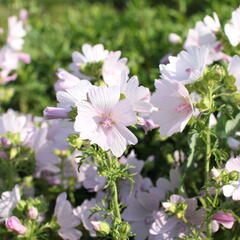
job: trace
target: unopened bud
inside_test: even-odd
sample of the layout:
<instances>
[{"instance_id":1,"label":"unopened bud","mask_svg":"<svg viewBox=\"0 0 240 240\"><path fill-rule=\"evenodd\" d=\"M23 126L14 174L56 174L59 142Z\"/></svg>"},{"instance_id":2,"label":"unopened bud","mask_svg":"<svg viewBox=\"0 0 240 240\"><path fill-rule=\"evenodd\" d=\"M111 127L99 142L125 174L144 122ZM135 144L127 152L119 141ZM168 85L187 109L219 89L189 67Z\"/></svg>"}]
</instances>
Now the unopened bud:
<instances>
[{"instance_id":1,"label":"unopened bud","mask_svg":"<svg viewBox=\"0 0 240 240\"><path fill-rule=\"evenodd\" d=\"M169 42L170 42L174 44L180 43L181 41L181 37L175 33L170 33L168 37Z\"/></svg>"},{"instance_id":2,"label":"unopened bud","mask_svg":"<svg viewBox=\"0 0 240 240\"><path fill-rule=\"evenodd\" d=\"M31 207L28 212L28 214L29 218L34 219L36 219L37 218L39 214L37 208L33 207Z\"/></svg>"},{"instance_id":3,"label":"unopened bud","mask_svg":"<svg viewBox=\"0 0 240 240\"><path fill-rule=\"evenodd\" d=\"M27 232L27 228L23 225L22 225L20 221L17 217L13 216L5 220L5 222L6 228L7 228L17 233L22 235L26 233Z\"/></svg>"},{"instance_id":4,"label":"unopened bud","mask_svg":"<svg viewBox=\"0 0 240 240\"><path fill-rule=\"evenodd\" d=\"M93 225L94 230L102 234L107 235L110 233L110 228L108 223L103 221L91 221L92 227Z\"/></svg>"},{"instance_id":5,"label":"unopened bud","mask_svg":"<svg viewBox=\"0 0 240 240\"><path fill-rule=\"evenodd\" d=\"M231 171L233 172L230 172L229 177L231 181L235 181L238 180L239 176L239 172L235 171Z\"/></svg>"},{"instance_id":6,"label":"unopened bud","mask_svg":"<svg viewBox=\"0 0 240 240\"><path fill-rule=\"evenodd\" d=\"M0 158L5 159L7 159L7 155L6 152L2 151L0 151Z\"/></svg>"},{"instance_id":7,"label":"unopened bud","mask_svg":"<svg viewBox=\"0 0 240 240\"><path fill-rule=\"evenodd\" d=\"M46 107L44 111L44 117L46 120L57 119L64 119L69 118L69 115L68 114L71 110L63 108L53 107Z\"/></svg>"},{"instance_id":8,"label":"unopened bud","mask_svg":"<svg viewBox=\"0 0 240 240\"><path fill-rule=\"evenodd\" d=\"M211 169L211 174L213 179L217 179L220 175L220 171L214 167L214 168Z\"/></svg>"}]
</instances>

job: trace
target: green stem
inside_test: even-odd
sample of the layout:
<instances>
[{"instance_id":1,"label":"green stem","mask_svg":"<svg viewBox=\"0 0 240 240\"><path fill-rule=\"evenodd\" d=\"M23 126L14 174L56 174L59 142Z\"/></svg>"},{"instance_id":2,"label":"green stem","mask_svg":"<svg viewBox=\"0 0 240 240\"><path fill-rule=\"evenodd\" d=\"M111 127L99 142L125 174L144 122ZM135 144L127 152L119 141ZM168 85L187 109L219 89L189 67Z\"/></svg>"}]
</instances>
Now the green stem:
<instances>
[{"instance_id":1,"label":"green stem","mask_svg":"<svg viewBox=\"0 0 240 240\"><path fill-rule=\"evenodd\" d=\"M116 222L120 223L122 222L120 210L118 200L118 193L117 186L116 182L113 182L112 187L112 191L113 197L112 201L115 214L116 218Z\"/></svg>"},{"instance_id":2,"label":"green stem","mask_svg":"<svg viewBox=\"0 0 240 240\"><path fill-rule=\"evenodd\" d=\"M61 171L60 174L61 174L60 176L61 186L63 190L64 188L64 166L65 162L64 159L65 161L64 157L61 157L60 170Z\"/></svg>"},{"instance_id":3,"label":"green stem","mask_svg":"<svg viewBox=\"0 0 240 240\"><path fill-rule=\"evenodd\" d=\"M207 122L206 143L206 149L205 166L205 184L207 196L208 196L209 193L207 187L208 189L209 177L210 167L211 149L211 132L209 128L209 119ZM209 218L207 221L207 235L209 240L213 238L211 238L212 232L211 219ZM209 118L210 120L210 115Z\"/></svg>"},{"instance_id":4,"label":"green stem","mask_svg":"<svg viewBox=\"0 0 240 240\"><path fill-rule=\"evenodd\" d=\"M114 213L116 217L116 222L120 223L121 222L122 222L120 211L118 200L118 192L117 185L116 181L112 181L111 188L112 193L113 195L112 202ZM111 153L109 152L107 152L108 163L110 167L110 169L113 165L113 160L111 156Z\"/></svg>"},{"instance_id":5,"label":"green stem","mask_svg":"<svg viewBox=\"0 0 240 240\"><path fill-rule=\"evenodd\" d=\"M209 177L210 166L211 150L211 133L208 125L206 136L206 150L205 165L205 185L209 184L208 183ZM209 126L209 123L208 124Z\"/></svg>"}]
</instances>

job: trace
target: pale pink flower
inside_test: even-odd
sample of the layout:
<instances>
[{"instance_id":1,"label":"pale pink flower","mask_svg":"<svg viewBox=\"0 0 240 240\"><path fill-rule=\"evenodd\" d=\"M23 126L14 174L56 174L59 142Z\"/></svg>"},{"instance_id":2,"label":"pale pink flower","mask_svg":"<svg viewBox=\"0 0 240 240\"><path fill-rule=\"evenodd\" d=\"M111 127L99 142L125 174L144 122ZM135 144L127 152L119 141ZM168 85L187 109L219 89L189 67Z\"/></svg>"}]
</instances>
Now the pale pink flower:
<instances>
[{"instance_id":1,"label":"pale pink flower","mask_svg":"<svg viewBox=\"0 0 240 240\"><path fill-rule=\"evenodd\" d=\"M1 69L6 71L9 72L18 68L18 64L19 60L17 53L7 46L4 46L4 47L0 49L0 67Z\"/></svg>"},{"instance_id":2,"label":"pale pink flower","mask_svg":"<svg viewBox=\"0 0 240 240\"><path fill-rule=\"evenodd\" d=\"M220 27L221 27L219 19L217 14L214 11L213 16L214 17L208 16L208 15L204 17L204 22L207 27L213 32L215 32L219 31Z\"/></svg>"},{"instance_id":3,"label":"pale pink flower","mask_svg":"<svg viewBox=\"0 0 240 240\"><path fill-rule=\"evenodd\" d=\"M17 233L22 235L26 233L27 232L27 228L23 225L22 225L20 221L17 217L13 216L5 220L5 222L6 228L7 228Z\"/></svg>"},{"instance_id":4,"label":"pale pink flower","mask_svg":"<svg viewBox=\"0 0 240 240\"><path fill-rule=\"evenodd\" d=\"M138 240L145 240L149 235L149 230L156 217L156 214L159 209L160 200L157 195L153 193L143 192L138 192L135 197L133 196L128 200L128 204L126 209L123 211L122 216L125 221L129 222L131 226L131 230L136 234L135 239Z\"/></svg>"},{"instance_id":5,"label":"pale pink flower","mask_svg":"<svg viewBox=\"0 0 240 240\"><path fill-rule=\"evenodd\" d=\"M137 139L127 127L132 125L136 123L136 116L133 110L130 102L126 99L120 101L120 91L118 87L95 87L90 89L88 93L88 97L89 101L83 101L78 103L78 114L75 120L74 127L75 131L79 132L82 140L89 139L91 142L91 144L98 144L104 151L111 150L115 156L120 157L126 149L127 144L137 144Z\"/></svg>"},{"instance_id":6,"label":"pale pink flower","mask_svg":"<svg viewBox=\"0 0 240 240\"><path fill-rule=\"evenodd\" d=\"M59 79L55 84L54 87L55 87L55 91L63 91L69 88L71 88L79 84L81 80L72 74L63 69L58 69L56 76L57 75Z\"/></svg>"},{"instance_id":7,"label":"pale pink flower","mask_svg":"<svg viewBox=\"0 0 240 240\"><path fill-rule=\"evenodd\" d=\"M197 208L197 199L193 198L185 199L181 196L173 194L175 195L171 195L169 202L163 203L163 207L168 210L172 205L176 205L180 203L185 203L187 206L186 210L183 216L189 224L186 224L182 219L175 216L169 216L162 211L158 211L155 216L155 220L152 225L150 229L150 234L153 235L152 240L156 240L160 239L165 240L169 240L178 239L191 233L191 228L190 230L189 225L192 225L198 230L202 226L205 214L205 209L200 209L196 210Z\"/></svg>"},{"instance_id":8,"label":"pale pink flower","mask_svg":"<svg viewBox=\"0 0 240 240\"><path fill-rule=\"evenodd\" d=\"M13 109L8 109L8 111L0 116L0 134L6 135L8 132L19 134L21 140L23 144L26 144L27 141L32 134L34 128L32 120L30 115L27 115L21 114L12 110Z\"/></svg>"},{"instance_id":9,"label":"pale pink flower","mask_svg":"<svg viewBox=\"0 0 240 240\"><path fill-rule=\"evenodd\" d=\"M237 179L239 180L230 181L229 184L225 185L222 187L223 193L225 197L232 197L233 200L240 200L240 178ZM233 172L234 171L238 172L239 175L240 171L240 156L237 156L239 157L229 159L226 164L225 166L225 170L229 173Z\"/></svg>"},{"instance_id":10,"label":"pale pink flower","mask_svg":"<svg viewBox=\"0 0 240 240\"><path fill-rule=\"evenodd\" d=\"M124 94L125 98L128 99L131 104L132 104L133 108L134 111L142 113L150 113L152 106L150 103L151 94L148 88L141 86L139 86L139 82L137 76L133 76L127 81L123 85L121 91L122 94Z\"/></svg>"},{"instance_id":11,"label":"pale pink flower","mask_svg":"<svg viewBox=\"0 0 240 240\"><path fill-rule=\"evenodd\" d=\"M97 166L92 164L93 165L86 163L82 163L79 169L78 180L78 181L83 183L84 188L89 189L87 190L97 192L104 187L106 180L106 178L99 175L97 171Z\"/></svg>"},{"instance_id":12,"label":"pale pink flower","mask_svg":"<svg viewBox=\"0 0 240 240\"><path fill-rule=\"evenodd\" d=\"M70 202L67 199L67 194L65 193L61 193L57 198L54 212L54 216L56 216L57 220L58 225L59 223L60 228L58 231L59 236L63 239L66 240L70 240L68 239L74 240L78 240L81 238L82 234L79 230L75 229L80 223L80 219L73 214L73 209Z\"/></svg>"},{"instance_id":13,"label":"pale pink flower","mask_svg":"<svg viewBox=\"0 0 240 240\"><path fill-rule=\"evenodd\" d=\"M20 190L18 185L16 185L13 189L12 191L7 191L2 193L0 200L0 222L4 221L5 219L10 217L13 211L17 204L20 200L21 196L20 195Z\"/></svg>"},{"instance_id":14,"label":"pale pink flower","mask_svg":"<svg viewBox=\"0 0 240 240\"><path fill-rule=\"evenodd\" d=\"M180 187L180 181L181 175L180 177L180 172L179 168L174 168L176 169L171 169L169 173L169 180L165 178L158 178L158 179L156 183L156 187L153 187L149 189L150 192L155 194L158 195L160 200L164 200L166 196L167 193L172 192L173 192Z\"/></svg>"},{"instance_id":15,"label":"pale pink flower","mask_svg":"<svg viewBox=\"0 0 240 240\"><path fill-rule=\"evenodd\" d=\"M224 26L224 30L232 46L237 46L240 42L240 24L239 20L240 16L240 8L237 8L236 10L232 12L232 17L230 21L230 23L228 23Z\"/></svg>"},{"instance_id":16,"label":"pale pink flower","mask_svg":"<svg viewBox=\"0 0 240 240\"><path fill-rule=\"evenodd\" d=\"M240 62L240 57L236 55L231 59L231 60L228 66L228 70L229 74L234 76L236 80L235 83L235 85L238 91L240 91L240 68L239 70Z\"/></svg>"},{"instance_id":17,"label":"pale pink flower","mask_svg":"<svg viewBox=\"0 0 240 240\"><path fill-rule=\"evenodd\" d=\"M225 227L225 228L230 229L233 227L234 223L236 220L232 214L231 213L227 213L222 211L220 211L218 212L212 216L212 220L213 218L212 224L213 232L217 232L219 228L219 224L220 224Z\"/></svg>"},{"instance_id":18,"label":"pale pink flower","mask_svg":"<svg viewBox=\"0 0 240 240\"><path fill-rule=\"evenodd\" d=\"M81 71L81 66L85 63L94 63L98 62L103 61L107 58L108 54L108 50L105 50L103 45L102 44L98 44L93 46L89 44L84 44L82 47L82 53L77 52L73 52L72 57L73 62L74 63L70 64L70 68L74 73L77 77L86 79L90 80L92 78L91 77L83 75L80 71Z\"/></svg>"},{"instance_id":19,"label":"pale pink flower","mask_svg":"<svg viewBox=\"0 0 240 240\"><path fill-rule=\"evenodd\" d=\"M7 42L12 49L17 50L21 50L24 42L23 38L26 34L26 30L24 28L23 23L20 19L19 21L16 16L11 16L13 17L9 17L8 22L8 35Z\"/></svg>"},{"instance_id":20,"label":"pale pink flower","mask_svg":"<svg viewBox=\"0 0 240 240\"><path fill-rule=\"evenodd\" d=\"M123 180L119 182L119 192L120 198L122 203L127 204L128 200L139 192L148 191L150 187L152 187L153 186L152 181L148 178L143 178L140 174L144 166L144 161L142 160L137 159L135 152L134 153L133 149L127 157L123 156L119 159L119 162L123 165L128 165L133 166L127 171L131 174L133 174L133 179L135 182L134 186L129 180Z\"/></svg>"},{"instance_id":21,"label":"pale pink flower","mask_svg":"<svg viewBox=\"0 0 240 240\"><path fill-rule=\"evenodd\" d=\"M143 128L145 132L146 135L147 133L147 132L152 130L156 128L159 128L159 125L155 124L152 119L149 119L145 118L147 119L140 117L136 118L138 119L138 124L142 126L143 126Z\"/></svg>"},{"instance_id":22,"label":"pale pink flower","mask_svg":"<svg viewBox=\"0 0 240 240\"><path fill-rule=\"evenodd\" d=\"M65 108L69 110L71 110L71 107L77 106L79 102L80 102L83 100L87 100L87 94L89 90L92 86L90 82L86 80L82 80L77 84L70 88L67 88L63 91L58 91L57 93L58 107Z\"/></svg>"},{"instance_id":23,"label":"pale pink flower","mask_svg":"<svg viewBox=\"0 0 240 240\"><path fill-rule=\"evenodd\" d=\"M155 83L156 91L152 97L152 102L154 106L158 108L158 111L153 112L151 116L154 122L160 126L160 134L162 137L169 136L177 132L182 132L185 127L193 114L193 108L191 100L188 92L186 88L180 83L175 81L160 80L156 80Z\"/></svg>"},{"instance_id":24,"label":"pale pink flower","mask_svg":"<svg viewBox=\"0 0 240 240\"><path fill-rule=\"evenodd\" d=\"M176 57L172 56L169 57L169 63L165 65L161 64L159 65L161 74L161 78L168 80L181 82L183 84L189 84L194 82L200 78L203 74L205 69L207 57L208 55L208 48L204 46L203 47L189 46L186 51L181 51Z\"/></svg>"},{"instance_id":25,"label":"pale pink flower","mask_svg":"<svg viewBox=\"0 0 240 240\"><path fill-rule=\"evenodd\" d=\"M127 58L120 58L121 56L121 51L117 51L115 52L110 52L107 57L104 61L102 68L102 74L104 82L109 86L121 86L123 80L122 79L123 76L129 74L129 69L127 65L126 66L127 60Z\"/></svg>"},{"instance_id":26,"label":"pale pink flower","mask_svg":"<svg viewBox=\"0 0 240 240\"><path fill-rule=\"evenodd\" d=\"M207 64L211 64L215 61L216 61L222 60L220 59L227 60L227 55L222 52L223 46L221 42L217 41L216 33L220 28L220 24L217 16L214 12L213 17L207 16L204 18L204 22L200 21L196 22L195 28L189 30L187 38L184 44L184 48L186 49L191 46L203 47L204 45L209 50L207 54L206 63Z\"/></svg>"},{"instance_id":27,"label":"pale pink flower","mask_svg":"<svg viewBox=\"0 0 240 240\"><path fill-rule=\"evenodd\" d=\"M96 198L92 198L91 200L84 200L84 202L79 206L73 210L75 216L77 216L82 222L84 227L89 233L91 237L96 237L97 235L95 231L94 225L91 223L94 221L99 221L103 220L103 216L102 218L99 214L93 214L91 210L92 208L98 206L103 208L102 203L101 201L105 195L103 192L98 192ZM105 212L99 212L103 214Z\"/></svg>"}]
</instances>

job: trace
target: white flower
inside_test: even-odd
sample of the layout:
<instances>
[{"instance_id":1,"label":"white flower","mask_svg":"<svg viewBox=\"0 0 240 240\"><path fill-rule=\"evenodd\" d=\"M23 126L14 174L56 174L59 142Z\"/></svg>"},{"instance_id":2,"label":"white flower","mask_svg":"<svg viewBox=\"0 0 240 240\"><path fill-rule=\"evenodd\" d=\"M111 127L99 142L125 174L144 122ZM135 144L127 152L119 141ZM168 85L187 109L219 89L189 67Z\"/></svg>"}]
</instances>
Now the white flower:
<instances>
[{"instance_id":1,"label":"white flower","mask_svg":"<svg viewBox=\"0 0 240 240\"><path fill-rule=\"evenodd\" d=\"M115 156L120 157L125 150L128 144L137 144L137 139L127 127L136 123L136 115L134 112L130 103L127 99L120 100L120 91L118 87L95 87L90 89L88 93L88 97L89 101L82 101L77 104L78 108L78 114L75 120L74 127L75 131L79 132L82 140L89 139L91 142L91 144L97 144L105 151L110 149Z\"/></svg>"},{"instance_id":2,"label":"white flower","mask_svg":"<svg viewBox=\"0 0 240 240\"><path fill-rule=\"evenodd\" d=\"M10 70L8 71L14 70L18 68L18 64L19 60L17 54L12 49L7 46L4 46L4 47L0 49L0 68L3 70Z\"/></svg>"},{"instance_id":3,"label":"white flower","mask_svg":"<svg viewBox=\"0 0 240 240\"><path fill-rule=\"evenodd\" d=\"M222 189L225 197L232 197L233 200L240 200L240 177L238 177L238 180L230 181L228 185L224 185ZM239 156L235 158L230 158L232 159L228 160L225 166L225 170L229 173L230 173L233 171L239 172L238 173L239 175L240 171L240 156Z\"/></svg>"},{"instance_id":4,"label":"white flower","mask_svg":"<svg viewBox=\"0 0 240 240\"><path fill-rule=\"evenodd\" d=\"M213 16L214 17L208 16L208 15L204 17L204 22L207 27L213 32L217 32L220 28L221 27L219 19L216 13L214 11Z\"/></svg>"},{"instance_id":5,"label":"white flower","mask_svg":"<svg viewBox=\"0 0 240 240\"><path fill-rule=\"evenodd\" d=\"M104 187L106 180L106 178L99 175L97 171L97 166L92 164L93 165L86 163L82 163L79 169L79 171L78 178L79 182L83 182L83 186L90 191L98 192L100 189Z\"/></svg>"},{"instance_id":6,"label":"white flower","mask_svg":"<svg viewBox=\"0 0 240 240\"><path fill-rule=\"evenodd\" d=\"M20 195L20 190L18 185L16 185L13 189L12 191L7 191L2 193L0 200L0 222L1 222L10 217L14 208L15 208L17 204L20 200L21 196Z\"/></svg>"},{"instance_id":7,"label":"white flower","mask_svg":"<svg viewBox=\"0 0 240 240\"><path fill-rule=\"evenodd\" d=\"M226 24L224 28L226 34L232 46L237 46L239 44L240 40L240 20L239 22L240 16L240 8L239 8L232 12L232 17L230 21L230 23Z\"/></svg>"},{"instance_id":8,"label":"white flower","mask_svg":"<svg viewBox=\"0 0 240 240\"><path fill-rule=\"evenodd\" d=\"M31 116L30 115L26 115L20 114L10 109L8 111L0 116L0 134L6 135L5 134L9 132L21 135L20 136L20 140L25 144L33 132L33 124L31 120Z\"/></svg>"},{"instance_id":9,"label":"white flower","mask_svg":"<svg viewBox=\"0 0 240 240\"><path fill-rule=\"evenodd\" d=\"M9 17L8 22L8 31L9 29L8 35L7 42L12 49L17 50L21 50L23 45L24 41L22 38L26 35L26 32L23 26L23 22L21 21L22 20L18 21L16 16L11 16L13 17Z\"/></svg>"},{"instance_id":10,"label":"white flower","mask_svg":"<svg viewBox=\"0 0 240 240\"><path fill-rule=\"evenodd\" d=\"M188 92L186 88L180 83L176 81L156 80L155 83L156 91L152 97L152 102L154 106L158 108L158 111L154 111L151 116L154 122L160 126L160 135L163 137L170 136L177 132L182 132L185 127L193 114L193 108L191 100Z\"/></svg>"},{"instance_id":11,"label":"white flower","mask_svg":"<svg viewBox=\"0 0 240 240\"><path fill-rule=\"evenodd\" d=\"M90 82L86 80L81 80L78 84L73 87L65 89L65 91L58 91L57 93L57 97L58 103L59 101L58 107L65 108L71 110L71 107L77 106L77 105L80 101L88 99L87 98L87 94L91 86L92 86Z\"/></svg>"},{"instance_id":12,"label":"white flower","mask_svg":"<svg viewBox=\"0 0 240 240\"><path fill-rule=\"evenodd\" d=\"M67 70L62 69L58 69L57 75L59 79L55 84L54 86L56 91L63 91L69 88L71 88L75 86L80 83L81 80L75 76L66 71Z\"/></svg>"},{"instance_id":13,"label":"white flower","mask_svg":"<svg viewBox=\"0 0 240 240\"><path fill-rule=\"evenodd\" d=\"M132 230L136 235L135 239L138 240L145 240L149 235L149 230L156 217L156 213L159 209L160 200L157 195L153 193L143 192L138 192L135 196L131 196L129 200L128 201L127 208L123 210L122 216L124 220L130 223Z\"/></svg>"},{"instance_id":14,"label":"white flower","mask_svg":"<svg viewBox=\"0 0 240 240\"><path fill-rule=\"evenodd\" d=\"M78 52L73 52L72 57L73 62L74 63L70 64L70 68L74 73L77 77L84 78L90 80L90 77L88 77L80 73L80 69L82 64L87 63L94 63L98 62L103 61L107 58L108 54L108 50L104 50L104 46L102 44L98 44L93 46L89 44L85 44L82 46L82 50L83 54L82 54Z\"/></svg>"},{"instance_id":15,"label":"white flower","mask_svg":"<svg viewBox=\"0 0 240 240\"><path fill-rule=\"evenodd\" d=\"M121 93L125 95L126 99L128 99L131 104L132 104L133 108L133 110L137 112L148 113L151 111L152 107L153 106L149 103L151 95L149 89L145 87L141 86L139 86L139 82L137 76L133 76L127 81L125 83L122 88Z\"/></svg>"},{"instance_id":16,"label":"white flower","mask_svg":"<svg viewBox=\"0 0 240 240\"><path fill-rule=\"evenodd\" d=\"M92 208L97 206L102 207L102 199L103 199L105 194L102 193L104 192L98 192L96 196L96 198L92 198L91 200L84 200L84 202L79 206L73 210L75 216L77 216L82 222L84 227L89 233L91 237L96 237L97 234L96 234L92 221L99 221L103 220L103 216L102 218L99 214L93 214L91 210ZM101 212L102 214L104 213L102 212Z\"/></svg>"},{"instance_id":17,"label":"white flower","mask_svg":"<svg viewBox=\"0 0 240 240\"><path fill-rule=\"evenodd\" d=\"M189 30L187 37L187 38L184 44L184 48L186 49L191 46L195 46L199 47L204 46L208 48L209 50L206 61L207 64L211 64L215 61L218 61L222 59L227 61L229 57L226 54L222 53L223 46L221 42L217 41L216 33L219 29L220 28L220 24L217 16L214 12L213 17L207 16L204 18L204 22L200 21L196 22L195 28Z\"/></svg>"},{"instance_id":18,"label":"white flower","mask_svg":"<svg viewBox=\"0 0 240 240\"><path fill-rule=\"evenodd\" d=\"M67 194L65 193L61 193L58 197L56 201L56 205L55 207L54 214L57 218L57 222L60 226L60 230L59 228L58 233L60 235L62 239L67 240L77 240L81 238L82 234L79 230L75 229L75 227L79 225L80 221L78 217L76 217L73 213L73 209L70 202L67 199Z\"/></svg>"},{"instance_id":19,"label":"white flower","mask_svg":"<svg viewBox=\"0 0 240 240\"><path fill-rule=\"evenodd\" d=\"M177 57L170 56L169 59L169 64L166 65L162 64L159 65L161 74L161 78L168 80L181 82L183 84L187 84L192 83L199 79L202 76L205 69L207 56L208 54L208 48L204 47L200 47L192 46L188 48L187 47L187 51L181 51L177 56Z\"/></svg>"},{"instance_id":20,"label":"white flower","mask_svg":"<svg viewBox=\"0 0 240 240\"><path fill-rule=\"evenodd\" d=\"M105 83L109 86L121 86L122 82L124 77L129 74L129 69L127 65L126 66L127 60L127 58L120 58L121 54L121 51L118 51L114 52L110 52L106 59L104 61L102 68L102 75Z\"/></svg>"},{"instance_id":21,"label":"white flower","mask_svg":"<svg viewBox=\"0 0 240 240\"><path fill-rule=\"evenodd\" d=\"M231 59L231 60L229 64L228 69L229 74L234 76L236 80L235 82L235 86L236 86L238 91L240 91L240 57L236 55Z\"/></svg>"}]
</instances>

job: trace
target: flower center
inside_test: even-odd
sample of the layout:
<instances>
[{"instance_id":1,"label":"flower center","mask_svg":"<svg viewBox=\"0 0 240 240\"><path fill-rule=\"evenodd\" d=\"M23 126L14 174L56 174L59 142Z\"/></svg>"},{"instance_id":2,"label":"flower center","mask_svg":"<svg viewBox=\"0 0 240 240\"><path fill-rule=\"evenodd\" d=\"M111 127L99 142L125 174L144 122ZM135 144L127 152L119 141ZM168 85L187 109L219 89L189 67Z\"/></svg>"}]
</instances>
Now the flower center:
<instances>
[{"instance_id":1,"label":"flower center","mask_svg":"<svg viewBox=\"0 0 240 240\"><path fill-rule=\"evenodd\" d=\"M176 109L176 111L180 113L181 112L186 111L187 112L191 112L192 107L191 106L189 103L185 103L178 105Z\"/></svg>"},{"instance_id":2,"label":"flower center","mask_svg":"<svg viewBox=\"0 0 240 240\"><path fill-rule=\"evenodd\" d=\"M101 126L104 128L108 128L112 127L113 123L112 119L108 117L103 117L101 121L100 122Z\"/></svg>"}]
</instances>

